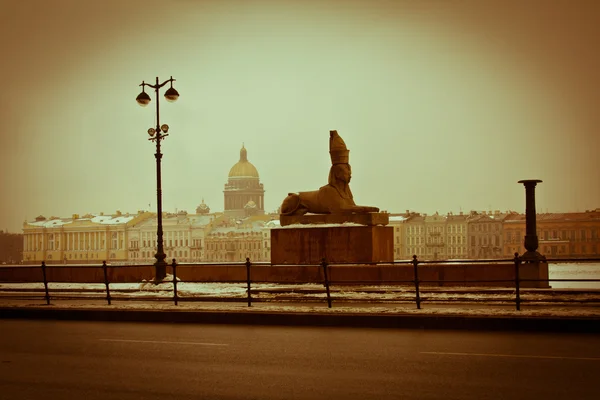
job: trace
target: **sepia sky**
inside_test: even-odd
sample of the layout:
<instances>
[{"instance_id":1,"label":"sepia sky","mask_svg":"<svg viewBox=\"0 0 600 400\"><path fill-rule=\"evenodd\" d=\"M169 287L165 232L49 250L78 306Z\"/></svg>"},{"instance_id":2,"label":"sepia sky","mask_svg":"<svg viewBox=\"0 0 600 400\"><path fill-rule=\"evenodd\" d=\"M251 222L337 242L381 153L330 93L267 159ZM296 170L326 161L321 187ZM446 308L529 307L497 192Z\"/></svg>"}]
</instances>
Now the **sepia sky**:
<instances>
[{"instance_id":1,"label":"sepia sky","mask_svg":"<svg viewBox=\"0 0 600 400\"><path fill-rule=\"evenodd\" d=\"M19 233L23 222L39 215L68 217L74 214L156 211L155 146L147 140L147 129L155 125L155 96L150 106L141 108L135 101L141 81L167 80L172 74L181 97L177 103L167 103L161 93L161 123L170 124L169 136L163 143L163 210L193 212L203 198L213 211L223 210L223 189L230 167L238 161L242 142L264 185L266 210L275 211L288 192L314 190L326 183L330 161L328 151L329 130L337 129L349 148L353 175L351 186L357 204L377 206L394 213L409 209L425 213L478 210L525 210L524 190L518 179L543 179L536 192L538 212L582 211L600 207L600 46L600 5L597 1L469 0L378 1L306 0L300 1L102 0L0 0L0 37L2 84L0 99L0 182L2 190L0 229Z\"/></svg>"}]
</instances>

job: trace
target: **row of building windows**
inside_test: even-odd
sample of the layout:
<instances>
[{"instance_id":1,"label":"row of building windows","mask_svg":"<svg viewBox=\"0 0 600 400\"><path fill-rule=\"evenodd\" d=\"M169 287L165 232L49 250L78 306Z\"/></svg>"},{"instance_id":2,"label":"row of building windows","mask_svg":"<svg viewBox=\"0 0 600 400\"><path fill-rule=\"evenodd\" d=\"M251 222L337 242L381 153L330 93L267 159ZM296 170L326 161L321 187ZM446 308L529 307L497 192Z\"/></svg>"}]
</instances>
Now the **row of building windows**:
<instances>
[{"instance_id":1,"label":"row of building windows","mask_svg":"<svg viewBox=\"0 0 600 400\"><path fill-rule=\"evenodd\" d=\"M172 240L185 238L189 235L190 231L163 231L164 239ZM144 240L150 240L156 237L157 234L156 231L152 231L154 232L141 232L141 239Z\"/></svg>"},{"instance_id":2,"label":"row of building windows","mask_svg":"<svg viewBox=\"0 0 600 400\"><path fill-rule=\"evenodd\" d=\"M598 233L596 229L587 230L583 229L581 230L551 230L553 231L545 230L538 233L538 238L542 240L553 240L592 241L598 239ZM508 230L506 233L506 241L509 243L519 242L524 232L520 230L514 231Z\"/></svg>"},{"instance_id":3,"label":"row of building windows","mask_svg":"<svg viewBox=\"0 0 600 400\"><path fill-rule=\"evenodd\" d=\"M474 224L469 228L473 231L476 232L493 232L491 231L497 232L501 230L501 226L498 222L494 224Z\"/></svg>"},{"instance_id":4,"label":"row of building windows","mask_svg":"<svg viewBox=\"0 0 600 400\"><path fill-rule=\"evenodd\" d=\"M408 225L406 230L407 234L412 235L423 234L423 232L430 234L441 234L445 232L454 234L461 233L466 233L466 225L448 225L447 227L441 226L433 226L427 227L424 231L423 226L412 226ZM396 226L396 232L400 232L400 228Z\"/></svg>"},{"instance_id":5,"label":"row of building windows","mask_svg":"<svg viewBox=\"0 0 600 400\"><path fill-rule=\"evenodd\" d=\"M254 241L252 242L229 241L224 243L207 243L207 250L225 250L231 248L231 249L236 248L234 249L240 248L246 250L250 249L251 250L261 249L261 242ZM264 245L266 246L267 241Z\"/></svg>"},{"instance_id":6,"label":"row of building windows","mask_svg":"<svg viewBox=\"0 0 600 400\"><path fill-rule=\"evenodd\" d=\"M170 239L166 239L162 241L164 246L173 247L188 247L189 245L188 239L182 240L176 239L174 240ZM157 247L157 240L155 239L153 240L143 240L143 248L152 247ZM138 248L138 242L133 242L133 240L130 244L130 248Z\"/></svg>"},{"instance_id":7,"label":"row of building windows","mask_svg":"<svg viewBox=\"0 0 600 400\"><path fill-rule=\"evenodd\" d=\"M107 250L106 245L106 232L71 232L62 234L53 234L51 233L46 236L46 244L44 245L44 234L35 234L27 235L24 244L24 251L59 250L73 251L92 250ZM112 232L110 237L108 250L118 250L124 248L123 233Z\"/></svg>"},{"instance_id":8,"label":"row of building windows","mask_svg":"<svg viewBox=\"0 0 600 400\"><path fill-rule=\"evenodd\" d=\"M97 253L83 253L73 254L69 253L64 256L64 257L63 261L72 260L95 260L99 259L101 255ZM112 253L108 256L112 259L116 258L116 257L115 253ZM48 254L47 257L48 260L53 260L53 258L52 254Z\"/></svg>"},{"instance_id":9,"label":"row of building windows","mask_svg":"<svg viewBox=\"0 0 600 400\"><path fill-rule=\"evenodd\" d=\"M470 239L471 243L471 247L475 247L476 245L481 246L487 246L489 245L500 246L500 238L497 234L493 236L471 236Z\"/></svg>"},{"instance_id":10,"label":"row of building windows","mask_svg":"<svg viewBox=\"0 0 600 400\"><path fill-rule=\"evenodd\" d=\"M163 245L169 247L189 247L189 239L166 239L163 241ZM143 248L149 248L147 247L156 248L157 246L157 242L156 238L151 240L142 240ZM201 239L192 239L192 248L202 248L202 243ZM139 241L135 240L130 242L130 249L139 249Z\"/></svg>"}]
</instances>

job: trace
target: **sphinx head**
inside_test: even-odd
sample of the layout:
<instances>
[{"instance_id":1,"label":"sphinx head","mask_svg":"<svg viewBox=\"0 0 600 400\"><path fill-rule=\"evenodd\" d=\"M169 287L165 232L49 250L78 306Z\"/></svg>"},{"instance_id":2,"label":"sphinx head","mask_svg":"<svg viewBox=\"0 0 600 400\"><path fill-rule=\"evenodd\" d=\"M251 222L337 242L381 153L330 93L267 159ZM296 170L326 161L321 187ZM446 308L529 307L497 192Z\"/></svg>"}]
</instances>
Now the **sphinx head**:
<instances>
[{"instance_id":1,"label":"sphinx head","mask_svg":"<svg viewBox=\"0 0 600 400\"><path fill-rule=\"evenodd\" d=\"M328 179L328 183L335 186L342 184L349 185L351 178L351 168L350 164L344 163L334 164L330 169L329 177Z\"/></svg>"}]
</instances>

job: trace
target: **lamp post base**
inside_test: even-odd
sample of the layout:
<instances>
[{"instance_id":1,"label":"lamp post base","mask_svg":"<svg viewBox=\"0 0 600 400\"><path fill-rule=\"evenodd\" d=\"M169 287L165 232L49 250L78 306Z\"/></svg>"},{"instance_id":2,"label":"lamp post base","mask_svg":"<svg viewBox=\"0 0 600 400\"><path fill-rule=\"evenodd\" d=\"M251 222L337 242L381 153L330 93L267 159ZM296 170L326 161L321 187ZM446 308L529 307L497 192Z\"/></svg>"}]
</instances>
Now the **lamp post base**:
<instances>
[{"instance_id":1,"label":"lamp post base","mask_svg":"<svg viewBox=\"0 0 600 400\"><path fill-rule=\"evenodd\" d=\"M521 256L521 260L525 262L538 262L545 261L546 257L537 251L527 251Z\"/></svg>"},{"instance_id":2,"label":"lamp post base","mask_svg":"<svg viewBox=\"0 0 600 400\"><path fill-rule=\"evenodd\" d=\"M158 258L154 265L155 267L155 272L154 283L157 284L162 283L162 282L166 276L167 263L163 260L167 257L164 254L162 258Z\"/></svg>"}]
</instances>

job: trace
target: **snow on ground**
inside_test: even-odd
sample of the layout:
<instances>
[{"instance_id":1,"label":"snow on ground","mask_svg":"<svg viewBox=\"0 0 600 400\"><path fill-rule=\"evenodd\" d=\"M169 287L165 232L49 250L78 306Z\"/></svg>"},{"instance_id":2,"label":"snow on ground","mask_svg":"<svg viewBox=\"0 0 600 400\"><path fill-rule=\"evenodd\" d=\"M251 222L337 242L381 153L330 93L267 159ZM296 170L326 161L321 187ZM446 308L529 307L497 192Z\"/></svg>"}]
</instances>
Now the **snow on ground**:
<instances>
[{"instance_id":1,"label":"snow on ground","mask_svg":"<svg viewBox=\"0 0 600 400\"><path fill-rule=\"evenodd\" d=\"M551 263L549 266L549 279L600 279L600 263ZM600 282L584 282L580 281L576 282L555 282L551 282L552 288L595 288L600 289Z\"/></svg>"},{"instance_id":2,"label":"snow on ground","mask_svg":"<svg viewBox=\"0 0 600 400\"><path fill-rule=\"evenodd\" d=\"M516 292L510 288L450 287L421 287L420 296L423 301L514 301ZM400 300L415 301L415 290L410 286L331 286L330 291L333 298L344 300L354 300L389 301ZM322 298L326 297L325 287L320 284L283 284L251 283L252 298L280 300ZM204 297L223 298L247 298L247 287L245 283L204 283L178 282L177 287L178 296L182 298L200 298ZM523 300L552 301L558 300L588 302L596 300L600 308L600 289L558 289L521 289L520 296ZM114 283L109 285L111 295L123 297L138 297L142 296L173 297L173 282L164 282L156 285L150 281L140 283ZM59 296L68 293L106 293L106 286L102 284L87 284L50 282L48 285L51 296ZM0 283L0 296L9 293L38 293L44 290L44 285L40 283Z\"/></svg>"},{"instance_id":3,"label":"snow on ground","mask_svg":"<svg viewBox=\"0 0 600 400\"><path fill-rule=\"evenodd\" d=\"M104 299L105 284L50 283L49 287L52 303L69 308L102 308L140 310L185 310L296 312L371 313L397 313L487 315L585 316L600 317L600 290L564 290L524 289L521 293L523 311L515 311L515 293L514 289L488 288L424 288L420 294L424 309L416 310L414 288L397 286L331 287L333 309L327 308L325 287L319 284L286 285L270 284L252 284L253 308L244 307L248 289L244 283L198 283L178 282L179 306L173 304L173 282L166 282L156 285L148 282L110 284L113 305L108 306ZM0 305L42 306L43 302L43 284L30 283L24 284L11 284L1 283L0 288ZM39 301L30 300L34 294Z\"/></svg>"}]
</instances>

